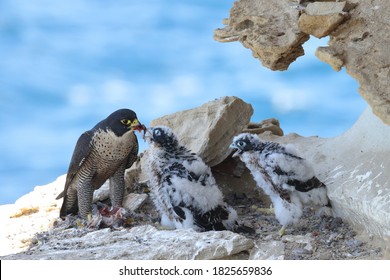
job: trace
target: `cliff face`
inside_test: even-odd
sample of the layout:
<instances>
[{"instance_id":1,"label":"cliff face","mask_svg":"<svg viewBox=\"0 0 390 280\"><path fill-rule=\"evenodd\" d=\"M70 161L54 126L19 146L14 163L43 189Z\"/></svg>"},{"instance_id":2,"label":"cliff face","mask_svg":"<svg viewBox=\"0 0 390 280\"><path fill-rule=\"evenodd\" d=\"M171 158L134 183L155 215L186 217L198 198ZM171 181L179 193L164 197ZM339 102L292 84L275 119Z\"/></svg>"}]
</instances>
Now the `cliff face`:
<instances>
[{"instance_id":1,"label":"cliff face","mask_svg":"<svg viewBox=\"0 0 390 280\"><path fill-rule=\"evenodd\" d=\"M361 1L357 0L341 1L301 1L281 0L277 1L259 0L240 0L235 2L231 10L229 19L224 20L225 28L217 29L214 37L217 41L224 42L240 41L244 46L252 50L254 57L259 59L265 67L275 70L286 70L291 63L298 57L305 54L301 45L312 35L319 38L329 36L329 46L319 47L316 54L319 59L329 64L338 72L343 66L349 74L358 81L360 85L359 92L371 107L373 112L386 124L390 126L390 89L389 85L390 75L390 20L390 2L386 0L379 0Z\"/></svg>"}]
</instances>

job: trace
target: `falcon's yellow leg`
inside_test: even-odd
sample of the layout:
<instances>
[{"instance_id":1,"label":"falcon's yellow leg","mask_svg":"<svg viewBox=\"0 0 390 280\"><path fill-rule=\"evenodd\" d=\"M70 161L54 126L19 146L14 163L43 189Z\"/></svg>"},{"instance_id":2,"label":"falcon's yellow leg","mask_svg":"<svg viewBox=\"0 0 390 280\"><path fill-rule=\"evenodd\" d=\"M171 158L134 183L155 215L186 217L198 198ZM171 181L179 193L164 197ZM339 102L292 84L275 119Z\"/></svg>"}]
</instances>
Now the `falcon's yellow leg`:
<instances>
[{"instance_id":1,"label":"falcon's yellow leg","mask_svg":"<svg viewBox=\"0 0 390 280\"><path fill-rule=\"evenodd\" d=\"M282 226L283 227L279 230L279 234L281 238L285 233L286 227L287 226Z\"/></svg>"}]
</instances>

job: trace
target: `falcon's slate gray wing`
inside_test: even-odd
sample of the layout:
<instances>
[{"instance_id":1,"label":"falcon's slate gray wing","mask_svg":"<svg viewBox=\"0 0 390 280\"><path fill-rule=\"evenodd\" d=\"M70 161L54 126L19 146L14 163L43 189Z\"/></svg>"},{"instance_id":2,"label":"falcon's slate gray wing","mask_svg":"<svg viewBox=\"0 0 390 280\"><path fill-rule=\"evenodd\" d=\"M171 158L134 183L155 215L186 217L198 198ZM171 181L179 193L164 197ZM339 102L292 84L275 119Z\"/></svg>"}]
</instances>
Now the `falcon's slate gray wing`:
<instances>
[{"instance_id":1,"label":"falcon's slate gray wing","mask_svg":"<svg viewBox=\"0 0 390 280\"><path fill-rule=\"evenodd\" d=\"M92 133L91 131L87 131L80 136L76 144L71 160L68 170L65 185L64 191L59 194L56 198L57 199L63 198L66 193L67 189L71 183L73 179L89 154L91 149L90 147L90 143L92 138Z\"/></svg>"},{"instance_id":2,"label":"falcon's slate gray wing","mask_svg":"<svg viewBox=\"0 0 390 280\"><path fill-rule=\"evenodd\" d=\"M65 198L61 208L60 216L63 217L71 213L73 214L77 214L78 208L77 186L72 185L74 179L77 174L90 153L90 145L92 137L92 131L87 131L80 136L76 144L76 146L72 156L67 175L64 190L61 194L58 195L56 199Z\"/></svg>"}]
</instances>

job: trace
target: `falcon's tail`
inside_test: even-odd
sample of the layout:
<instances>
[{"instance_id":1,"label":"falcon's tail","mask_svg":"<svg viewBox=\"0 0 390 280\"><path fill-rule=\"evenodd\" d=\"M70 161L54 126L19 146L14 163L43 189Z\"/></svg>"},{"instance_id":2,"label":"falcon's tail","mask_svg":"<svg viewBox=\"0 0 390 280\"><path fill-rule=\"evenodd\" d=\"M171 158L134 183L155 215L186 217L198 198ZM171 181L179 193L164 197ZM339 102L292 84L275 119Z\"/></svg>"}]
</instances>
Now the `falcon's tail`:
<instances>
[{"instance_id":1,"label":"falcon's tail","mask_svg":"<svg viewBox=\"0 0 390 280\"><path fill-rule=\"evenodd\" d=\"M55 199L57 200L63 198L65 194L65 191L62 191Z\"/></svg>"},{"instance_id":2,"label":"falcon's tail","mask_svg":"<svg viewBox=\"0 0 390 280\"><path fill-rule=\"evenodd\" d=\"M78 202L77 195L74 197L72 198L68 196L70 195L63 195L64 199L60 212L60 218L65 219L66 216L70 214L72 214L77 215L78 211ZM57 197L60 198L61 198L60 196L61 194Z\"/></svg>"}]
</instances>

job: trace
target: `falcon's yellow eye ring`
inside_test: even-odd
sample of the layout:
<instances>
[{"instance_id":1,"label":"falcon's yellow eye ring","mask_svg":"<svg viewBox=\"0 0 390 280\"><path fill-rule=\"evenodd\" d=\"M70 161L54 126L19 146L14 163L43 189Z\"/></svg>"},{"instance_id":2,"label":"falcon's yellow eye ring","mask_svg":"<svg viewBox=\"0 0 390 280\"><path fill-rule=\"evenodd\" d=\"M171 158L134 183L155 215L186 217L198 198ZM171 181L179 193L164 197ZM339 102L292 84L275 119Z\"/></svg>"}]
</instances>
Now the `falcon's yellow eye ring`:
<instances>
[{"instance_id":1,"label":"falcon's yellow eye ring","mask_svg":"<svg viewBox=\"0 0 390 280\"><path fill-rule=\"evenodd\" d=\"M127 119L123 119L122 118L121 123L128 126L129 125L132 123L131 120Z\"/></svg>"}]
</instances>

